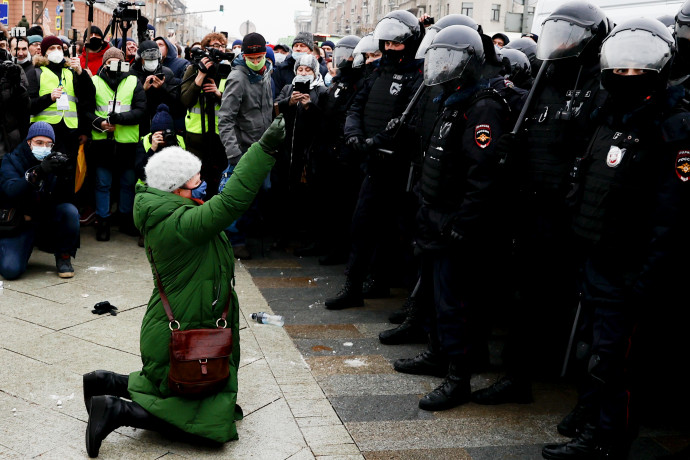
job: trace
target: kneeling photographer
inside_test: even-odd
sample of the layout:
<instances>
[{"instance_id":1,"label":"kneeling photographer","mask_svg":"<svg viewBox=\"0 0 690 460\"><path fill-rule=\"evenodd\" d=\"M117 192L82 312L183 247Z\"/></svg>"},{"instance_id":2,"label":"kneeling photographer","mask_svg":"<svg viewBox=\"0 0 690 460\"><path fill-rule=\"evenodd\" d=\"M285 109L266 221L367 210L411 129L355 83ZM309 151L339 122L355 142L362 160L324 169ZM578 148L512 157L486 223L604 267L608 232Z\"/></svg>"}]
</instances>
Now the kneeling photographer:
<instances>
[{"instance_id":1,"label":"kneeling photographer","mask_svg":"<svg viewBox=\"0 0 690 460\"><path fill-rule=\"evenodd\" d=\"M174 122L172 117L169 112L169 107L164 104L160 104L157 108L156 113L152 120L149 133L142 137L138 144L136 153L135 168L137 179L146 180L144 170L149 158L162 149L171 146L178 146L186 150L186 146L182 136L176 134L174 130Z\"/></svg>"},{"instance_id":2,"label":"kneeling photographer","mask_svg":"<svg viewBox=\"0 0 690 460\"><path fill-rule=\"evenodd\" d=\"M103 56L103 64L93 80L96 91L96 112L87 112L86 117L92 128L92 142L89 149L89 165L96 165L96 175L95 197L96 205L96 240L101 241L108 241L110 237L111 218L110 213L111 204L110 197L113 178L119 178L119 197L118 201L120 232L133 236L140 235L133 224L132 211L133 207L135 178L134 165L136 148L139 141L139 123L144 116L146 108L146 96L142 87L135 76L128 74L129 64L125 62L123 52L116 48L110 48Z\"/></svg>"},{"instance_id":3,"label":"kneeling photographer","mask_svg":"<svg viewBox=\"0 0 690 460\"><path fill-rule=\"evenodd\" d=\"M0 275L7 280L18 279L25 271L34 246L55 254L58 277L69 278L74 276L71 260L79 246L79 213L73 203L75 182L74 161L62 153L52 152L55 140L54 130L49 123L40 121L33 124L29 129L26 141L4 157L0 169Z\"/></svg>"},{"instance_id":4,"label":"kneeling photographer","mask_svg":"<svg viewBox=\"0 0 690 460\"><path fill-rule=\"evenodd\" d=\"M208 184L208 189L211 194L217 192L222 171L227 167L227 160L225 150L219 135L218 124L218 118L222 96L231 67L232 54L224 52L226 44L226 37L219 33L210 33L205 36L201 43L201 49L191 52L195 64L188 67L184 76L181 91L181 100L187 111L185 122L187 133L186 139L188 150L201 159L202 163L201 176Z\"/></svg>"}]
</instances>

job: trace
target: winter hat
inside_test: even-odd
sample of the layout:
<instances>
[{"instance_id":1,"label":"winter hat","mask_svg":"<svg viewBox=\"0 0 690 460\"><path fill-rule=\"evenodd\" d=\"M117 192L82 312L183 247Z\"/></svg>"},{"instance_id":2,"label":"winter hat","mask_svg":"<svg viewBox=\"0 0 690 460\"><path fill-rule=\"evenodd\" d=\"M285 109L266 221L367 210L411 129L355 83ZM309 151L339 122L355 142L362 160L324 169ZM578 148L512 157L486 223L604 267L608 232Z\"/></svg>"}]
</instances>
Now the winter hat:
<instances>
[{"instance_id":1,"label":"winter hat","mask_svg":"<svg viewBox=\"0 0 690 460\"><path fill-rule=\"evenodd\" d=\"M91 34L94 34L100 37L100 38L104 38L104 36L102 30L98 27L94 25L92 25L91 28ZM88 39L88 37L85 38Z\"/></svg>"},{"instance_id":2,"label":"winter hat","mask_svg":"<svg viewBox=\"0 0 690 460\"><path fill-rule=\"evenodd\" d=\"M239 39L237 39L233 41L231 48L235 48L233 47L240 45L240 47L243 43L243 41Z\"/></svg>"},{"instance_id":3,"label":"winter hat","mask_svg":"<svg viewBox=\"0 0 690 460\"><path fill-rule=\"evenodd\" d=\"M288 46L283 44L275 44L273 47L274 51L277 49L284 51L285 53L289 53L290 51L290 50Z\"/></svg>"},{"instance_id":4,"label":"winter hat","mask_svg":"<svg viewBox=\"0 0 690 460\"><path fill-rule=\"evenodd\" d=\"M330 50L335 50L335 45L332 41L328 40L322 42L321 47L328 46L332 49Z\"/></svg>"},{"instance_id":5,"label":"winter hat","mask_svg":"<svg viewBox=\"0 0 690 460\"><path fill-rule=\"evenodd\" d=\"M151 128L150 130L152 133L169 129L174 129L174 123L172 118L169 112L169 107L165 104L158 105L156 113L153 117L151 123Z\"/></svg>"},{"instance_id":6,"label":"winter hat","mask_svg":"<svg viewBox=\"0 0 690 460\"><path fill-rule=\"evenodd\" d=\"M494 34L491 38L493 39L491 40L498 38L502 40L504 46L508 44L510 41L510 40L507 35L504 34L499 32L499 33Z\"/></svg>"},{"instance_id":7,"label":"winter hat","mask_svg":"<svg viewBox=\"0 0 690 460\"><path fill-rule=\"evenodd\" d=\"M123 52L119 49L114 47L109 47L104 53L102 58L102 62L105 64L108 60L112 58L116 58L122 61L126 60L125 59Z\"/></svg>"},{"instance_id":8,"label":"winter hat","mask_svg":"<svg viewBox=\"0 0 690 460\"><path fill-rule=\"evenodd\" d=\"M266 53L266 42L265 38L261 35L257 33L251 33L243 37L242 44L242 55L251 55L255 54Z\"/></svg>"},{"instance_id":9,"label":"winter hat","mask_svg":"<svg viewBox=\"0 0 690 460\"><path fill-rule=\"evenodd\" d=\"M299 32L295 37L293 41L292 46L298 43L305 44L309 49L313 51L314 47L314 42L312 33L306 32Z\"/></svg>"},{"instance_id":10,"label":"winter hat","mask_svg":"<svg viewBox=\"0 0 690 460\"><path fill-rule=\"evenodd\" d=\"M57 37L52 35L44 38L41 42L41 54L45 56L48 49L50 47L54 45L58 45L62 48L63 42Z\"/></svg>"},{"instance_id":11,"label":"winter hat","mask_svg":"<svg viewBox=\"0 0 690 460\"><path fill-rule=\"evenodd\" d=\"M43 121L39 121L32 124L29 129L27 136L27 140L31 139L37 136L44 136L50 138L55 143L55 137L53 127L48 123Z\"/></svg>"},{"instance_id":12,"label":"winter hat","mask_svg":"<svg viewBox=\"0 0 690 460\"><path fill-rule=\"evenodd\" d=\"M147 31L150 30L154 31L153 32L153 33L154 38L156 34L156 30L155 27L151 24L147 24Z\"/></svg>"},{"instance_id":13,"label":"winter hat","mask_svg":"<svg viewBox=\"0 0 690 460\"><path fill-rule=\"evenodd\" d=\"M201 161L194 155L178 146L171 146L165 148L151 156L145 167L145 173L147 180L149 186L163 191L172 192L182 186L195 175L200 172L201 166Z\"/></svg>"},{"instance_id":14,"label":"winter hat","mask_svg":"<svg viewBox=\"0 0 690 460\"><path fill-rule=\"evenodd\" d=\"M319 73L319 64L317 58L313 54L309 53L300 57L300 58L295 61L294 69L295 75L299 66L306 66L310 67L313 71L315 76Z\"/></svg>"},{"instance_id":15,"label":"winter hat","mask_svg":"<svg viewBox=\"0 0 690 460\"><path fill-rule=\"evenodd\" d=\"M267 46L266 53L266 58L271 61L272 65L275 66L275 57L274 52L272 48Z\"/></svg>"},{"instance_id":16,"label":"winter hat","mask_svg":"<svg viewBox=\"0 0 690 460\"><path fill-rule=\"evenodd\" d=\"M27 41L29 45L33 44L34 43L39 43L43 40L42 36L38 35L31 35L27 36Z\"/></svg>"},{"instance_id":17,"label":"winter hat","mask_svg":"<svg viewBox=\"0 0 690 460\"><path fill-rule=\"evenodd\" d=\"M42 37L43 37L44 33L42 27L38 25L28 28L27 32L27 36L32 35L38 35Z\"/></svg>"}]
</instances>

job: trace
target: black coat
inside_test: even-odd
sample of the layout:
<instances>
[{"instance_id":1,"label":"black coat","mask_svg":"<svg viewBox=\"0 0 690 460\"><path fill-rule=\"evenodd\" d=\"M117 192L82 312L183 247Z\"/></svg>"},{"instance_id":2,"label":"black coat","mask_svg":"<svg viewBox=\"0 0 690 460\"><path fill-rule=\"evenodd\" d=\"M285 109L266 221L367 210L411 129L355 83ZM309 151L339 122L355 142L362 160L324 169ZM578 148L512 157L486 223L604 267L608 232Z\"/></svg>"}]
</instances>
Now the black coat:
<instances>
[{"instance_id":1,"label":"black coat","mask_svg":"<svg viewBox=\"0 0 690 460\"><path fill-rule=\"evenodd\" d=\"M163 84L159 89L152 86L144 92L146 96L146 106L145 115L139 124L140 130L140 136L144 136L150 132L150 126L152 119L156 112L157 108L160 104L166 104L169 108L171 116L175 119L180 119L184 118L185 110L180 101L180 79L176 78L171 70L165 66L161 66L157 72L149 72L143 69L140 61L136 61L131 68L130 74L136 76L143 90L145 81L147 77L156 73L163 73L165 77Z\"/></svg>"}]
</instances>

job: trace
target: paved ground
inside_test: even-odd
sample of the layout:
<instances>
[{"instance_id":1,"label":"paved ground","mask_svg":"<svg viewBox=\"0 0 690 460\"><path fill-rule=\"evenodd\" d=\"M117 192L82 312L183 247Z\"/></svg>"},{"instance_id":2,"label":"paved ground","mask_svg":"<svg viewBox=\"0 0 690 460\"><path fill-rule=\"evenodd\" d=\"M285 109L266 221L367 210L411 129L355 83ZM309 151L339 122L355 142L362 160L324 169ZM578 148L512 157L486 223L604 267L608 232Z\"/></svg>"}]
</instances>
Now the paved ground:
<instances>
[{"instance_id":1,"label":"paved ground","mask_svg":"<svg viewBox=\"0 0 690 460\"><path fill-rule=\"evenodd\" d=\"M238 425L240 440L214 450L173 442L155 433L123 428L109 436L101 449L101 458L171 458L342 459L538 459L542 444L561 440L553 427L572 406L576 395L571 385L559 382L540 382L535 386L535 404L486 407L469 404L447 412L429 413L417 409L417 399L440 383L440 379L395 374L391 365L393 359L415 355L423 346L382 346L377 339L378 332L390 326L385 319L402 301L406 292L395 290L392 298L367 302L364 308L333 312L323 309L323 300L338 290L343 280L343 266L320 267L314 258L296 258L288 251L265 251L262 258L256 240L251 243L257 258L238 264L237 287L242 311L240 386L238 401L247 415ZM126 373L139 368L139 325L154 284L142 249L137 247L136 239L113 232L113 239L106 243L95 242L92 227L84 229L73 280L61 280L55 274L53 256L38 252L32 256L29 272L18 281L4 281L0 300L0 458L85 458L84 435L87 417L82 398L81 375L97 368ZM690 445L687 426L660 416L647 420L630 459L649 459ZM271 310L285 316L285 328L247 322L251 312ZM106 299L119 308L118 316L91 314L93 304ZM496 374L484 374L473 378L473 386L485 386Z\"/></svg>"}]
</instances>

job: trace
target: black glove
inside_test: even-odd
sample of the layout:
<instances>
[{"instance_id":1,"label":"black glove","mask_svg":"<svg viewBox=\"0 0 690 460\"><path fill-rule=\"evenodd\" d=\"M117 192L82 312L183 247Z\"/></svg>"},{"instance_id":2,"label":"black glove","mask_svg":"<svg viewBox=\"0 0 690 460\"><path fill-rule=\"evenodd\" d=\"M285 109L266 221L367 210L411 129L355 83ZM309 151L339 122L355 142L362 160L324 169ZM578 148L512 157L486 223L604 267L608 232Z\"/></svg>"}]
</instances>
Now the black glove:
<instances>
[{"instance_id":1,"label":"black glove","mask_svg":"<svg viewBox=\"0 0 690 460\"><path fill-rule=\"evenodd\" d=\"M497 140L495 150L496 154L499 159L501 166L507 167L510 164L512 164L512 156L519 153L519 142L516 134L510 133L504 134Z\"/></svg>"},{"instance_id":2,"label":"black glove","mask_svg":"<svg viewBox=\"0 0 690 460\"><path fill-rule=\"evenodd\" d=\"M385 129L385 131L392 133L395 133L399 129L402 124L400 118L395 118L391 119L388 123Z\"/></svg>"},{"instance_id":3,"label":"black glove","mask_svg":"<svg viewBox=\"0 0 690 460\"><path fill-rule=\"evenodd\" d=\"M114 113L109 114L108 117L108 122L111 124L120 124L122 121L122 114L113 112Z\"/></svg>"},{"instance_id":4,"label":"black glove","mask_svg":"<svg viewBox=\"0 0 690 460\"><path fill-rule=\"evenodd\" d=\"M54 174L60 171L68 163L68 158L62 154L57 152L53 152L41 161L39 168L42 173L47 174Z\"/></svg>"},{"instance_id":5,"label":"black glove","mask_svg":"<svg viewBox=\"0 0 690 460\"><path fill-rule=\"evenodd\" d=\"M362 147L361 145L364 141L362 137L358 136L350 136L346 141L346 145L356 152L362 152Z\"/></svg>"}]
</instances>

